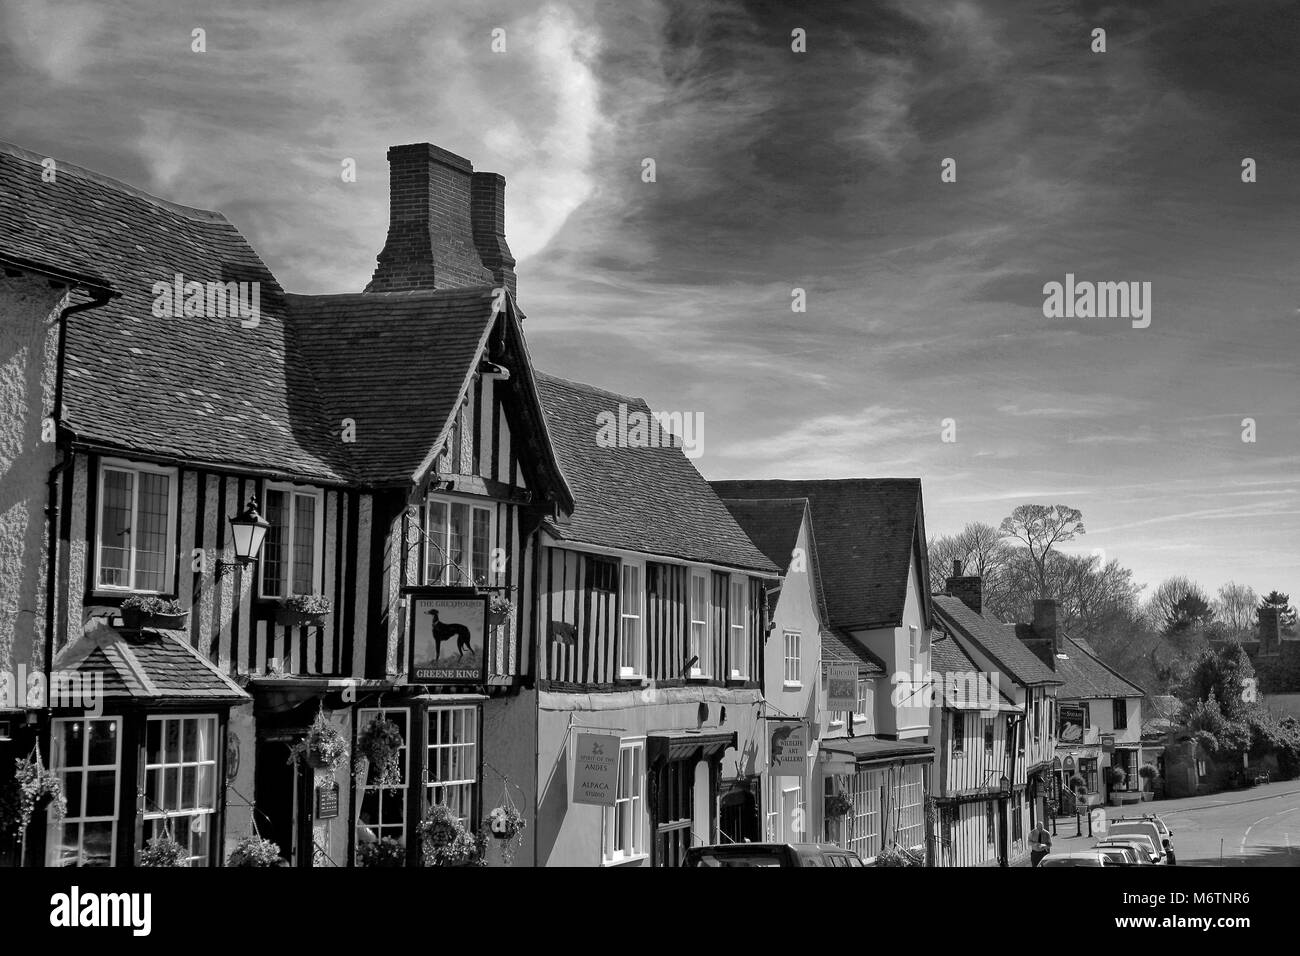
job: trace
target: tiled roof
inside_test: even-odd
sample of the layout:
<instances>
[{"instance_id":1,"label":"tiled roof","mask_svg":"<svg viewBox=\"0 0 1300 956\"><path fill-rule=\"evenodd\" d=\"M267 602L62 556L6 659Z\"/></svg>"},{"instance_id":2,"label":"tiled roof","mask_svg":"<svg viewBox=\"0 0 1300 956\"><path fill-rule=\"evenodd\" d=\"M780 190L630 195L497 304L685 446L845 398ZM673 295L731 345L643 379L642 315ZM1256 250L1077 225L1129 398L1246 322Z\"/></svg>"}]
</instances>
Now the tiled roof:
<instances>
[{"instance_id":1,"label":"tiled roof","mask_svg":"<svg viewBox=\"0 0 1300 956\"><path fill-rule=\"evenodd\" d=\"M73 315L68 324L65 420L76 436L90 443L121 447L197 462L253 467L270 472L342 480L347 467L310 369L299 357L295 331L285 320L283 294L275 279L241 234L221 214L174 205L97 174L59 162L54 182L42 182L41 156L0 143L0 253L100 276L121 295L103 306ZM154 283L172 283L178 273L187 282L256 282L260 291L260 322L244 329L239 318L155 317Z\"/></svg>"},{"instance_id":2,"label":"tiled roof","mask_svg":"<svg viewBox=\"0 0 1300 956\"><path fill-rule=\"evenodd\" d=\"M931 647L931 670L943 684L941 697L947 706L956 709L982 710L986 702L997 701L996 706L1001 707L1015 702L1000 686L995 686L980 669L958 641L949 636L932 642Z\"/></svg>"},{"instance_id":3,"label":"tiled roof","mask_svg":"<svg viewBox=\"0 0 1300 956\"><path fill-rule=\"evenodd\" d=\"M1061 683L1061 679L1016 637L1014 627L990 621L972 610L958 598L945 595L934 595L933 605L946 622L977 645L1014 680L1023 684Z\"/></svg>"},{"instance_id":4,"label":"tiled roof","mask_svg":"<svg viewBox=\"0 0 1300 956\"><path fill-rule=\"evenodd\" d=\"M751 540L771 562L784 571L790 566L807 509L807 499L792 499L740 500L723 498L723 503Z\"/></svg>"},{"instance_id":5,"label":"tiled roof","mask_svg":"<svg viewBox=\"0 0 1300 956\"><path fill-rule=\"evenodd\" d=\"M824 660L830 662L859 663L859 673L886 674L886 667L883 661L853 636L835 628L824 628L821 632L822 654Z\"/></svg>"},{"instance_id":6,"label":"tiled roof","mask_svg":"<svg viewBox=\"0 0 1300 956\"><path fill-rule=\"evenodd\" d=\"M346 447L357 478L376 483L410 481L427 459L461 400L477 366L477 359L495 320L492 288L479 289L306 296L290 294L285 297L295 325L302 330L301 349L327 386L325 397L332 423L347 418L355 422L355 441Z\"/></svg>"},{"instance_id":7,"label":"tiled roof","mask_svg":"<svg viewBox=\"0 0 1300 956\"><path fill-rule=\"evenodd\" d=\"M1075 640L1066 635L1061 635L1056 665L1057 675L1065 682L1057 690L1058 699L1145 697L1145 691L1110 668L1087 650L1080 641Z\"/></svg>"},{"instance_id":8,"label":"tiled roof","mask_svg":"<svg viewBox=\"0 0 1300 956\"><path fill-rule=\"evenodd\" d=\"M96 621L83 636L66 647L56 656L54 667L59 670L101 674L105 698L160 702L197 700L238 702L248 699L248 695L187 643L182 632L145 629L140 636Z\"/></svg>"},{"instance_id":9,"label":"tiled roof","mask_svg":"<svg viewBox=\"0 0 1300 956\"><path fill-rule=\"evenodd\" d=\"M650 447L602 447L597 442L598 416L609 411L617 415L620 402L632 412L651 413L645 401L537 372L535 378L556 454L574 495L575 509L568 522L547 522L547 532L561 540L771 573L781 570L754 545L682 451L679 442L664 437L655 423Z\"/></svg>"},{"instance_id":10,"label":"tiled roof","mask_svg":"<svg viewBox=\"0 0 1300 956\"><path fill-rule=\"evenodd\" d=\"M924 562L924 529L920 479L841 479L837 480L730 480L711 483L718 494L727 499L808 498L820 561L820 571L831 626L851 629L901 625L907 593L908 578L917 540L921 542L919 557ZM921 580L928 576L923 562Z\"/></svg>"}]
</instances>

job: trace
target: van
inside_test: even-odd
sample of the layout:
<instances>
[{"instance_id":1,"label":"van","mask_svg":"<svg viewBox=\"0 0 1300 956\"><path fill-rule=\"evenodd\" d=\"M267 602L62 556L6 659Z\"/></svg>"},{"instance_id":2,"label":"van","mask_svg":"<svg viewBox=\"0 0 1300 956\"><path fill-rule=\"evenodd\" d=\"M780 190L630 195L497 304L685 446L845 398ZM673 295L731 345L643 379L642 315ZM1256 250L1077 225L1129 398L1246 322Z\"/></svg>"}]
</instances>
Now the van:
<instances>
[{"instance_id":1,"label":"van","mask_svg":"<svg viewBox=\"0 0 1300 956\"><path fill-rule=\"evenodd\" d=\"M793 844L765 843L735 843L692 847L688 851L683 865L687 867L861 867L865 864L855 852L833 845L809 843Z\"/></svg>"}]
</instances>

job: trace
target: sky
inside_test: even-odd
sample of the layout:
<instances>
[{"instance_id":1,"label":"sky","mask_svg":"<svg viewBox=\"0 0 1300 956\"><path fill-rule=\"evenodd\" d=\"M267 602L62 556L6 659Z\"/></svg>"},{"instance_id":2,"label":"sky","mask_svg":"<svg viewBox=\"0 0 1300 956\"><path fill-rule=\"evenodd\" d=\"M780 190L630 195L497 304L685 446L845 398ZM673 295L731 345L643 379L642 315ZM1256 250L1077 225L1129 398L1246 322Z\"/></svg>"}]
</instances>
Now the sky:
<instances>
[{"instance_id":1,"label":"sky","mask_svg":"<svg viewBox=\"0 0 1300 956\"><path fill-rule=\"evenodd\" d=\"M1211 591L1227 580L1300 594L1300 390L1296 367L1300 330L1300 11L1291 0L1167 0L1139 5L1060 0L861 0L820 3L368 0L283 0L272 6L153 0L0 0L0 139L113 176L177 203L220 210L243 231L286 289L301 293L358 292L368 281L387 229L387 146L429 140L507 178L506 221L533 358L546 371L646 398L653 408L700 416L705 477L921 477L930 535L955 532L970 520L996 524L1020 503L1065 504L1082 510L1087 533L1065 549L1117 559L1152 588L1167 575L1187 574ZM1150 282L1150 326L1119 317L1045 317L1045 283ZM1242 182L1243 159L1255 160L1256 182ZM356 160L356 182L339 175L344 159ZM955 160L955 182L942 181L943 160ZM1105 52L1094 52L1094 29L1105 29ZM204 30L205 52L193 51L193 30Z\"/></svg>"}]
</instances>

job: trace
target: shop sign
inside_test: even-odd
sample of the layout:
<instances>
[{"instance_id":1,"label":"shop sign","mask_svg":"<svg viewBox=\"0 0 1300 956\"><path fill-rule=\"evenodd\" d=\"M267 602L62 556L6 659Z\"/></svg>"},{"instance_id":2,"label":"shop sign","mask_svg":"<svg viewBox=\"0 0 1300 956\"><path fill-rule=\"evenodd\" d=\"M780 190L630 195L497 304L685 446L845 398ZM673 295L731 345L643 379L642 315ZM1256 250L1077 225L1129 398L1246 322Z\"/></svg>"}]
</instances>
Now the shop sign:
<instances>
[{"instance_id":1,"label":"shop sign","mask_svg":"<svg viewBox=\"0 0 1300 956\"><path fill-rule=\"evenodd\" d=\"M1101 752L1104 754L1111 754L1115 749L1115 737L1112 735L1103 735L1100 740L1101 744Z\"/></svg>"},{"instance_id":2,"label":"shop sign","mask_svg":"<svg viewBox=\"0 0 1300 956\"><path fill-rule=\"evenodd\" d=\"M1084 721L1084 712L1083 707L1064 705L1058 707L1059 719L1058 742L1062 744L1079 743L1083 741L1085 728Z\"/></svg>"},{"instance_id":3,"label":"shop sign","mask_svg":"<svg viewBox=\"0 0 1300 956\"><path fill-rule=\"evenodd\" d=\"M772 775L779 776L803 776L805 772L808 747L808 727L801 723L788 722L775 725L770 732L770 755L769 768Z\"/></svg>"},{"instance_id":4,"label":"shop sign","mask_svg":"<svg viewBox=\"0 0 1300 956\"><path fill-rule=\"evenodd\" d=\"M576 739L572 799L574 803L612 807L616 805L621 738L614 735L590 733L578 733Z\"/></svg>"},{"instance_id":5,"label":"shop sign","mask_svg":"<svg viewBox=\"0 0 1300 956\"><path fill-rule=\"evenodd\" d=\"M854 663L840 664L829 664L827 684L827 709L831 712L854 712L857 706L857 693L858 665Z\"/></svg>"},{"instance_id":6,"label":"shop sign","mask_svg":"<svg viewBox=\"0 0 1300 956\"><path fill-rule=\"evenodd\" d=\"M315 792L316 804L314 817L318 820L328 820L337 818L339 814L339 787L336 783L316 787Z\"/></svg>"},{"instance_id":7,"label":"shop sign","mask_svg":"<svg viewBox=\"0 0 1300 956\"><path fill-rule=\"evenodd\" d=\"M486 682L488 618L488 599L487 595L454 597L438 596L435 589L413 589L407 593L407 627L410 651L407 683L430 685L450 685L481 684Z\"/></svg>"}]
</instances>

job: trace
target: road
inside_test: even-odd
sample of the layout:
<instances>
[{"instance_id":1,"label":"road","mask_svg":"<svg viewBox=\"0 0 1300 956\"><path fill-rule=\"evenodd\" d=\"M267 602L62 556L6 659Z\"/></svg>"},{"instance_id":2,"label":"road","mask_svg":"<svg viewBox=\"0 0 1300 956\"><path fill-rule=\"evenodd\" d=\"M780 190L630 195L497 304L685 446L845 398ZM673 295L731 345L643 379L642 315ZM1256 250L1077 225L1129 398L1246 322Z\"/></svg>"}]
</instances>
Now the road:
<instances>
[{"instance_id":1,"label":"road","mask_svg":"<svg viewBox=\"0 0 1300 956\"><path fill-rule=\"evenodd\" d=\"M1239 791L1231 791L1177 800L1158 801L1131 808L1106 808L1111 815L1134 815L1140 812L1154 812L1160 815L1172 831L1178 865L1207 866L1300 866L1300 781L1285 781ZM1088 848L1094 841L1087 837L1086 822L1083 837L1074 837L1074 823L1064 818L1058 821L1058 835L1054 843L1055 852Z\"/></svg>"}]
</instances>

